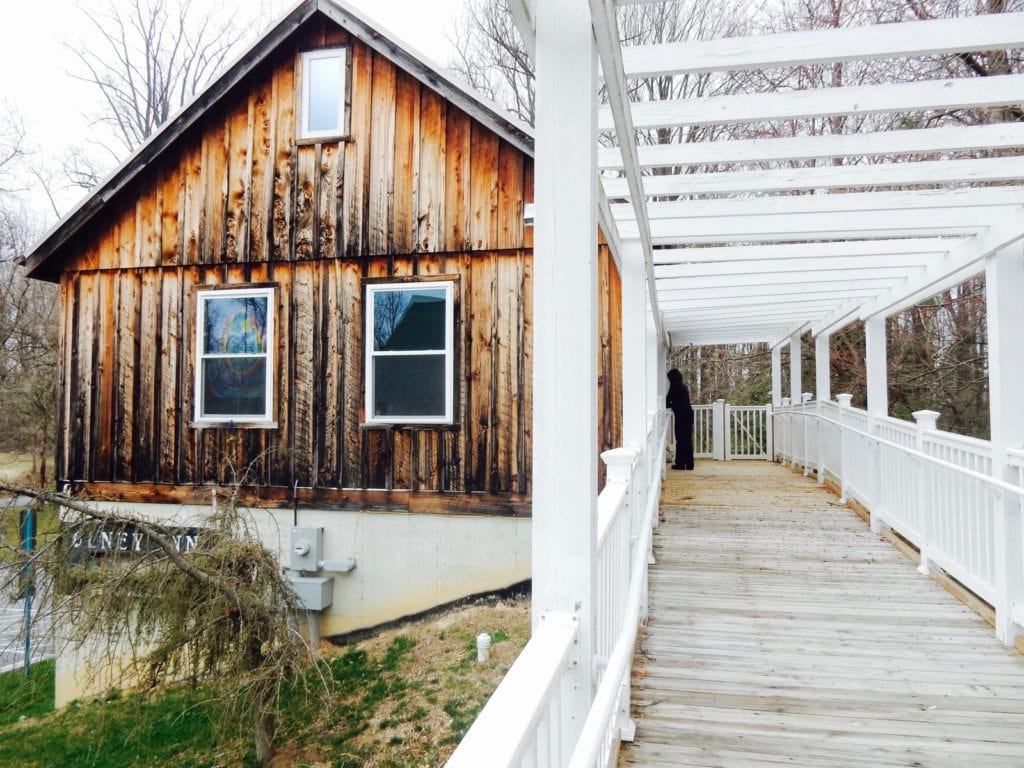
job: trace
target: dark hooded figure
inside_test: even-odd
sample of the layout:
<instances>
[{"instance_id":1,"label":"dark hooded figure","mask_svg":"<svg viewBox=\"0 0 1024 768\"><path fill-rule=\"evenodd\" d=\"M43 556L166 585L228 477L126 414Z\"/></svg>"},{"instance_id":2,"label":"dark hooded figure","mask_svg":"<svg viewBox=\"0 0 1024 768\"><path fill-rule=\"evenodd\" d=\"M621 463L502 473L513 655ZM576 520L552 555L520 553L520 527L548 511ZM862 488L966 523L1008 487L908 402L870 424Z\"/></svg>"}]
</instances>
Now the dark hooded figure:
<instances>
[{"instance_id":1,"label":"dark hooded figure","mask_svg":"<svg viewBox=\"0 0 1024 768\"><path fill-rule=\"evenodd\" d=\"M694 466L693 443L694 412L691 404L688 390L678 369L672 369L666 374L670 383L666 398L666 408L673 410L675 426L676 456L673 469L693 470Z\"/></svg>"}]
</instances>

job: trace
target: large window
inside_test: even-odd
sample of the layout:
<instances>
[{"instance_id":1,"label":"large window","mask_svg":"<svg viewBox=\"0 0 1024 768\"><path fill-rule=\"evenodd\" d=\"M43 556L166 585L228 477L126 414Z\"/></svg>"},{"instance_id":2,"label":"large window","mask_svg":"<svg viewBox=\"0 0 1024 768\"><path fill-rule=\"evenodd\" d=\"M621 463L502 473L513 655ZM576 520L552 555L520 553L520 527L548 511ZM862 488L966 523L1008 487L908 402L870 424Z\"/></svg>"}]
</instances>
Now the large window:
<instances>
[{"instance_id":1,"label":"large window","mask_svg":"<svg viewBox=\"0 0 1024 768\"><path fill-rule=\"evenodd\" d=\"M366 360L367 400L367 421L382 423L451 423L453 419L454 357L453 345L454 321L454 286L452 282L374 284L367 286L367 353Z\"/></svg>"},{"instance_id":2,"label":"large window","mask_svg":"<svg viewBox=\"0 0 1024 768\"><path fill-rule=\"evenodd\" d=\"M198 292L195 416L197 422L256 424L268 425L273 420L273 332L274 288L255 288L248 289L206 290Z\"/></svg>"},{"instance_id":3,"label":"large window","mask_svg":"<svg viewBox=\"0 0 1024 768\"><path fill-rule=\"evenodd\" d=\"M305 52L302 57L302 91L300 138L335 137L345 134L345 109L347 54L346 47Z\"/></svg>"}]
</instances>

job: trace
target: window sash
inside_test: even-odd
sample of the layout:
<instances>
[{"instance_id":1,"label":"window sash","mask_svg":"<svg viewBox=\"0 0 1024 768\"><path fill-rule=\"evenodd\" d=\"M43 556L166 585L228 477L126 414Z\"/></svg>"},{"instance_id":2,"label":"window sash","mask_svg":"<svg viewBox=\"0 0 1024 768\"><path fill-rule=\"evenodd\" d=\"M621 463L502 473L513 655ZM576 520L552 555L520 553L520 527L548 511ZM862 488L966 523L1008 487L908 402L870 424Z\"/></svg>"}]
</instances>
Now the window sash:
<instances>
[{"instance_id":1,"label":"window sash","mask_svg":"<svg viewBox=\"0 0 1024 768\"><path fill-rule=\"evenodd\" d=\"M196 353L194 399L194 416L196 422L218 424L234 422L245 424L270 424L273 418L273 388L274 376L273 367L274 331L275 293L273 288L255 289L231 289L203 290L197 292L196 331ZM214 301L246 298L263 298L266 302L266 312L263 329L264 351L242 352L207 351L207 316L209 304ZM206 401L206 381L207 360L263 361L263 397L264 409L262 413L211 413Z\"/></svg>"},{"instance_id":2,"label":"window sash","mask_svg":"<svg viewBox=\"0 0 1024 768\"><path fill-rule=\"evenodd\" d=\"M347 48L336 48L307 51L302 54L300 138L338 137L345 134L345 110L347 90ZM317 94L311 92L312 80L311 75L315 61L333 60L337 62L338 74L337 112L335 125L327 128L315 130L310 127L310 117L313 104L312 100Z\"/></svg>"},{"instance_id":3,"label":"window sash","mask_svg":"<svg viewBox=\"0 0 1024 768\"><path fill-rule=\"evenodd\" d=\"M372 284L367 286L365 340L366 409L365 416L366 423L392 424L399 423L422 424L452 424L454 416L454 281L425 281L416 283L405 282ZM376 311L375 297L377 293L388 292L420 293L439 290L444 292L444 348L433 347L417 349L376 350L374 334ZM378 413L376 369L375 361L382 358L443 358L443 410L435 414L419 415L400 413L383 415Z\"/></svg>"}]
</instances>

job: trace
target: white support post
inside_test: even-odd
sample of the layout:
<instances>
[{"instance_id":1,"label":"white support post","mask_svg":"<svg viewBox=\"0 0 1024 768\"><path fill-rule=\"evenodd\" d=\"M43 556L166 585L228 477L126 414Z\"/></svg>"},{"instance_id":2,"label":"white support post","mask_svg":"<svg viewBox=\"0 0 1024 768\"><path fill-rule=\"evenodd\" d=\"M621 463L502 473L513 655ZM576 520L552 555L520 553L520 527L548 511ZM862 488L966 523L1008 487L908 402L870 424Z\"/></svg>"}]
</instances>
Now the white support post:
<instances>
[{"instance_id":1,"label":"white support post","mask_svg":"<svg viewBox=\"0 0 1024 768\"><path fill-rule=\"evenodd\" d=\"M565 764L577 740L594 694L593 657L594 653L597 469L597 331L596 114L597 64L589 7L587 0L566 0L536 5L536 62L537 66L536 119L534 284L533 510L532 527L533 598L532 615L535 629L544 614L572 615L578 619L577 642L562 686L559 764Z\"/></svg>"},{"instance_id":2,"label":"white support post","mask_svg":"<svg viewBox=\"0 0 1024 768\"><path fill-rule=\"evenodd\" d=\"M869 317L865 322L867 397L867 410L871 418L888 415L886 318L880 315Z\"/></svg>"},{"instance_id":3,"label":"white support post","mask_svg":"<svg viewBox=\"0 0 1024 768\"><path fill-rule=\"evenodd\" d=\"M847 470L845 462L845 458L847 454L846 448L847 432L845 428L840 428L839 451L839 464L838 468L840 489L840 494L839 503L843 504L847 504L846 485L846 480ZM843 427L847 424L847 415L845 412L851 407L852 401L852 394L843 393L836 396L836 399L839 405L839 420Z\"/></svg>"},{"instance_id":4,"label":"white support post","mask_svg":"<svg viewBox=\"0 0 1024 768\"><path fill-rule=\"evenodd\" d=\"M718 399L712 405L713 457L717 460L724 461L728 459L728 442L727 430L728 426L726 418L726 408L724 399Z\"/></svg>"},{"instance_id":5,"label":"white support post","mask_svg":"<svg viewBox=\"0 0 1024 768\"><path fill-rule=\"evenodd\" d=\"M643 248L639 240L622 240L620 257L621 265L622 315L622 383L623 439L626 444L645 445L647 434L647 399L646 377L647 368L646 319L646 280Z\"/></svg>"},{"instance_id":6,"label":"white support post","mask_svg":"<svg viewBox=\"0 0 1024 768\"><path fill-rule=\"evenodd\" d=\"M802 345L801 343L802 331L797 331L790 336L790 396L793 403L797 404L801 402L802 388Z\"/></svg>"},{"instance_id":7,"label":"white support post","mask_svg":"<svg viewBox=\"0 0 1024 768\"><path fill-rule=\"evenodd\" d=\"M929 575L932 569L931 556L933 539L935 535L929 500L930 479L929 474L929 465L924 461L916 460L918 470L917 487L914 502L919 507L918 516L923 539L919 546L920 560L918 571L924 575ZM912 415L916 423L916 438L915 449L925 454L926 431L935 431L937 427L937 420L941 414L935 410L927 410L914 411Z\"/></svg>"},{"instance_id":8,"label":"white support post","mask_svg":"<svg viewBox=\"0 0 1024 768\"><path fill-rule=\"evenodd\" d=\"M830 335L823 333L815 337L815 387L816 397L819 402L831 400L831 392L830 343Z\"/></svg>"},{"instance_id":9,"label":"white support post","mask_svg":"<svg viewBox=\"0 0 1024 768\"><path fill-rule=\"evenodd\" d=\"M1019 337L1024 322L1024 249L1019 242L986 258L986 276L989 384L992 458L993 474L999 479L1014 483L1013 469L1008 465L1007 448L1024 446L1024 388L1020 385L1024 372L1024 348ZM995 502L996 588L995 606L997 638L1011 646L1024 629L1013 620L1015 608L1019 611L1024 605L1024 541L1021 516L1024 512L1017 498L1004 493L998 495Z\"/></svg>"},{"instance_id":10,"label":"white support post","mask_svg":"<svg viewBox=\"0 0 1024 768\"><path fill-rule=\"evenodd\" d=\"M782 367L781 354L782 350L781 346L775 346L771 351L772 405L776 408L780 407L783 403L782 388Z\"/></svg>"}]
</instances>

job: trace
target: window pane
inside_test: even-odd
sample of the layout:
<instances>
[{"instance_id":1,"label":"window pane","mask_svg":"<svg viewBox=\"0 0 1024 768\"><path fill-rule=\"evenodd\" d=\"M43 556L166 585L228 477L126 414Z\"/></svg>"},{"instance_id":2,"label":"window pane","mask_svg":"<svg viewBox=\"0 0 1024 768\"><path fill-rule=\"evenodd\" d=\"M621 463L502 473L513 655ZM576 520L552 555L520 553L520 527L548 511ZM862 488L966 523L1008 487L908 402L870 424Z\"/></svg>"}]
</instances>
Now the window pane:
<instances>
[{"instance_id":1,"label":"window pane","mask_svg":"<svg viewBox=\"0 0 1024 768\"><path fill-rule=\"evenodd\" d=\"M393 416L434 416L443 417L445 413L445 355L402 355L374 358L374 417Z\"/></svg>"},{"instance_id":2,"label":"window pane","mask_svg":"<svg viewBox=\"0 0 1024 768\"><path fill-rule=\"evenodd\" d=\"M266 384L267 364L265 358L240 358L209 358L203 361L203 389L202 416L263 416L266 412Z\"/></svg>"},{"instance_id":3,"label":"window pane","mask_svg":"<svg viewBox=\"0 0 1024 768\"><path fill-rule=\"evenodd\" d=\"M421 290L382 290L373 293L374 311L374 351L445 350L445 301L446 291L442 289Z\"/></svg>"},{"instance_id":4,"label":"window pane","mask_svg":"<svg viewBox=\"0 0 1024 768\"><path fill-rule=\"evenodd\" d=\"M307 58L308 76L307 130L311 132L340 130L338 123L341 94L341 70L342 60L340 56Z\"/></svg>"},{"instance_id":5,"label":"window pane","mask_svg":"<svg viewBox=\"0 0 1024 768\"><path fill-rule=\"evenodd\" d=\"M213 354L230 353L261 354L266 352L267 296L253 296L249 297L210 298L205 303L204 353Z\"/></svg>"}]
</instances>

